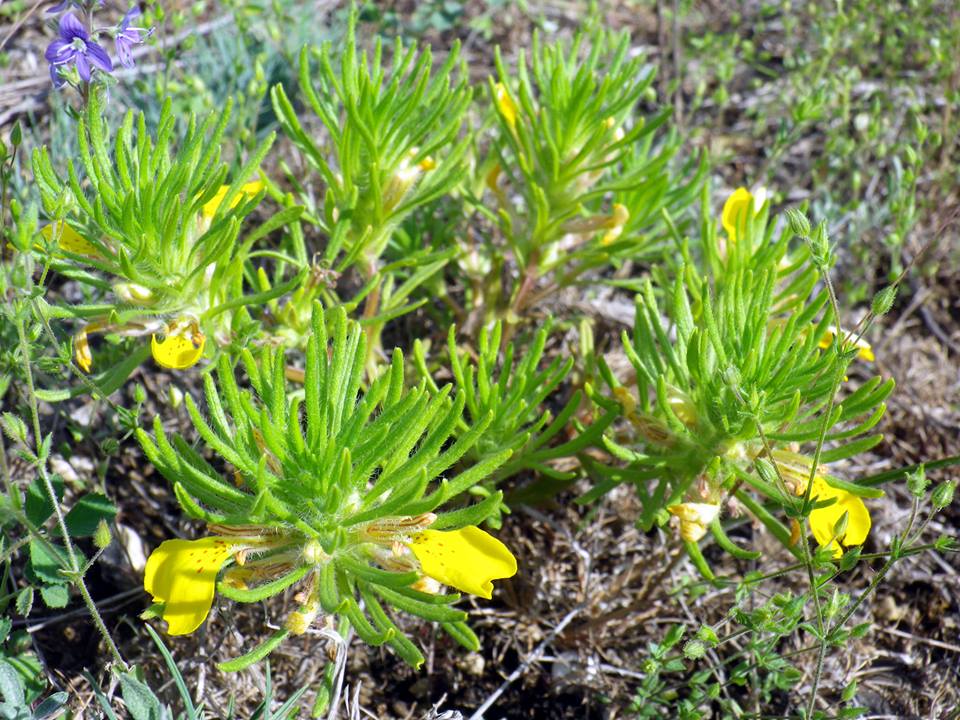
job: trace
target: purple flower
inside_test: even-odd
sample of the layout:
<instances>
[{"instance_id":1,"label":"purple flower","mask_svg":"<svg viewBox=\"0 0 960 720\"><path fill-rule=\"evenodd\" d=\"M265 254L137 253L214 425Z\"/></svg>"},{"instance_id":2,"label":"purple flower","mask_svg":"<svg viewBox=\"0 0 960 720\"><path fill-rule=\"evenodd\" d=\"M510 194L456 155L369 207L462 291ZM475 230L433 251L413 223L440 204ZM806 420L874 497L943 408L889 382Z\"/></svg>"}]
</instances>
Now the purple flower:
<instances>
[{"instance_id":1,"label":"purple flower","mask_svg":"<svg viewBox=\"0 0 960 720\"><path fill-rule=\"evenodd\" d=\"M91 78L91 65L109 74L113 69L113 63L104 49L97 43L91 40L89 34L83 24L71 13L69 12L60 18L59 31L59 39L53 41L45 52L45 57L51 66L51 76L56 86L62 86L63 82L58 76L58 71L70 64L74 64L83 82L89 82Z\"/></svg>"},{"instance_id":2,"label":"purple flower","mask_svg":"<svg viewBox=\"0 0 960 720\"><path fill-rule=\"evenodd\" d=\"M117 54L121 63L128 68L134 68L134 61L132 55L132 47L142 42L154 31L139 27L131 27L130 23L141 14L138 7L134 6L127 11L115 35L115 42Z\"/></svg>"}]
</instances>

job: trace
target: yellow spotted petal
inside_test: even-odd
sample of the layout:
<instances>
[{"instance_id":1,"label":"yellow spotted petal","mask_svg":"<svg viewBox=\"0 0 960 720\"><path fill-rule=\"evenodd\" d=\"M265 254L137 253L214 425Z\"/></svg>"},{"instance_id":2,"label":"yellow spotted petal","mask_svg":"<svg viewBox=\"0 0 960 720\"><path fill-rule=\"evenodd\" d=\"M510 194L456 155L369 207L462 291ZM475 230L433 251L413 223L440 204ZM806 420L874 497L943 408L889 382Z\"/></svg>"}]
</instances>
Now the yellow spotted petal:
<instances>
[{"instance_id":1,"label":"yellow spotted petal","mask_svg":"<svg viewBox=\"0 0 960 720\"><path fill-rule=\"evenodd\" d=\"M154 359L162 367L169 369L184 369L193 366L202 357L205 345L205 337L200 333L194 333L192 340L182 335L169 335L160 341L157 335L153 335L151 341L151 348Z\"/></svg>"},{"instance_id":2,"label":"yellow spotted petal","mask_svg":"<svg viewBox=\"0 0 960 720\"><path fill-rule=\"evenodd\" d=\"M100 257L100 252L97 247L77 233L70 225L63 221L56 221L41 228L40 232L47 241L57 240L60 249L78 255L93 257Z\"/></svg>"},{"instance_id":3,"label":"yellow spotted petal","mask_svg":"<svg viewBox=\"0 0 960 720\"><path fill-rule=\"evenodd\" d=\"M222 185L214 196L204 204L201 210L203 217L212 219L219 209L229 189L229 185ZM236 207L242 199L248 199L256 195L263 190L265 186L262 181L257 180L252 182L247 183L242 186L239 193L234 197L230 204L230 209Z\"/></svg>"},{"instance_id":4,"label":"yellow spotted petal","mask_svg":"<svg viewBox=\"0 0 960 720\"><path fill-rule=\"evenodd\" d=\"M209 613L213 600L218 572L233 552L233 545L218 537L207 537L196 540L169 540L162 543L148 558L145 569L144 588L158 602L165 603L163 618L168 624L168 632L172 635L190 634L201 625Z\"/></svg>"},{"instance_id":5,"label":"yellow spotted petal","mask_svg":"<svg viewBox=\"0 0 960 720\"><path fill-rule=\"evenodd\" d=\"M862 544L868 536L871 526L871 520L869 512L861 498L846 491L829 485L818 477L811 492L812 496L821 501L835 498L833 505L813 510L809 519L814 536L820 545L831 548L835 558L843 553L837 541L848 547ZM843 537L834 540L834 528L845 512L848 514L847 528Z\"/></svg>"},{"instance_id":6,"label":"yellow spotted petal","mask_svg":"<svg viewBox=\"0 0 960 720\"><path fill-rule=\"evenodd\" d=\"M506 87L503 83L495 83L495 101L498 109L511 128L515 127L517 116L517 107L510 95Z\"/></svg>"},{"instance_id":7,"label":"yellow spotted petal","mask_svg":"<svg viewBox=\"0 0 960 720\"><path fill-rule=\"evenodd\" d=\"M736 241L736 233L738 224L741 220L749 211L754 196L744 187L740 187L727 199L723 207L721 219L722 225L732 243Z\"/></svg>"},{"instance_id":8,"label":"yellow spotted petal","mask_svg":"<svg viewBox=\"0 0 960 720\"><path fill-rule=\"evenodd\" d=\"M459 530L449 531L424 530L415 534L409 547L419 562L425 575L443 584L448 585L464 592L491 599L493 589L492 580L512 577L517 571L516 559L505 545L493 536L474 526L468 526Z\"/></svg>"}]
</instances>

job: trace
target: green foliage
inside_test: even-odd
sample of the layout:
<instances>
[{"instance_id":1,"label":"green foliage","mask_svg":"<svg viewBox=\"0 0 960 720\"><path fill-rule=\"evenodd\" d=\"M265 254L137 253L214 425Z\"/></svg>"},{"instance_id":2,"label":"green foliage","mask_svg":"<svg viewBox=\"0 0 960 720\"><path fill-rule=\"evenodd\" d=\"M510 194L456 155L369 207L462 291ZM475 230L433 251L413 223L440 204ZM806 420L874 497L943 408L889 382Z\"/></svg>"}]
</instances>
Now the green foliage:
<instances>
[{"instance_id":1,"label":"green foliage","mask_svg":"<svg viewBox=\"0 0 960 720\"><path fill-rule=\"evenodd\" d=\"M406 390L402 354L396 349L392 362L364 391L361 387L365 356L365 336L356 322L348 321L342 308L325 313L316 305L307 350L303 394L290 395L284 379L284 354L263 352L258 362L248 350L241 355L252 389L240 390L226 358L219 365L216 384L210 376L204 379L209 422L188 395L185 406L204 443L235 469L235 484L227 481L179 436L168 437L158 416L152 437L140 430L137 435L148 458L172 483L185 512L223 531L253 527L276 538L277 554L292 558L284 564L286 575L249 590L236 590L221 581L219 592L241 602L255 602L278 592L309 575L307 598L298 611L312 617L319 609L345 617L366 642L391 645L407 662L418 666L424 659L417 648L387 615L382 603L459 629L466 615L448 606L458 595L428 595L408 587L418 579L414 564L397 571L402 559L391 559L390 548L405 526L429 524L438 529L481 522L498 508L494 501L440 515L432 522L416 520L473 487L507 461L512 451L500 449L465 467L458 465L494 420L488 412L450 442L463 416L464 394L451 398L449 385L431 393L424 384ZM245 657L223 664L228 669L238 669L270 652L289 631L285 628Z\"/></svg>"},{"instance_id":2,"label":"green foliage","mask_svg":"<svg viewBox=\"0 0 960 720\"><path fill-rule=\"evenodd\" d=\"M144 115L128 112L114 138L103 122L101 96L95 93L77 127L84 182L72 159L67 160L67 179L60 178L45 147L34 153L34 169L47 215L55 221L42 249L48 263L68 277L113 297L72 306L44 308L47 317L76 317L90 321L74 343L78 363L86 369L92 364L88 350L85 358L86 332L105 332L119 335L183 337L201 348L208 337L221 347L256 336L256 328L243 306L259 304L288 290L292 284L244 296L245 263L252 244L272 230L296 218L300 208L286 209L241 238L241 222L259 204L262 194L243 185L255 174L273 139L263 142L228 186L226 166L219 162L221 138L229 116L229 108L198 123L191 117L181 138L174 137L178 124L167 102L156 133L148 134ZM118 365L128 373L136 366L122 361Z\"/></svg>"},{"instance_id":3,"label":"green foliage","mask_svg":"<svg viewBox=\"0 0 960 720\"><path fill-rule=\"evenodd\" d=\"M454 593L444 594L415 547L431 535L500 526L513 506L576 488L585 503L629 482L639 497L638 524L650 532L678 515L683 546L669 539L668 590L696 599L715 586L732 598L726 615L710 626L670 627L639 661L631 711L638 717L738 716L768 710L814 717L826 657L870 630L861 613L896 563L923 552L957 552L953 538L925 539L932 517L953 503L956 482L927 479L955 457L845 482L825 469L874 448L892 381L863 377L864 336L877 317L896 309L903 246L921 216L924 184L949 181L957 74L947 56L957 36L955 19L936 17L934 0L880 7L858 0L824 8L764 4L726 11L724 27L675 39L674 70L686 73L654 87L654 71L626 36L588 30L563 43L536 38L514 65L497 53L494 75L477 86L457 44L440 61L421 43L363 41L358 17L404 33L452 33L470 16L472 39L493 37L498 11L529 15L525 4L425 2L403 13L382 3L336 13L330 31L302 21L308 9L293 0L234 0L230 5L237 28L161 46L162 70L113 97L142 99L143 111L119 116L98 92L82 96L83 112L61 112L76 139L64 139L58 119L26 173L22 156L38 135L16 127L0 148L0 527L0 610L0 717L52 717L64 708L61 693L49 697L43 669L14 620L83 602L103 640L125 713L134 718L199 718L205 714L167 647L148 626L172 688L166 696L126 664L87 587L87 574L110 544L117 509L99 482L56 475L54 453L93 455L97 474L132 433L190 517L228 548L206 587L227 601L256 604L283 594L293 612L255 647L219 667L232 672L264 660L292 635L315 631L337 651L315 690L315 717L335 702L352 633L420 667L425 655L397 618L403 612L433 624L470 651L480 646ZM684 150L680 133L784 191L772 199L809 197L820 224L795 207L779 218L745 189L717 223L703 184L707 161ZM913 505L888 547L836 542L866 521L855 513L888 482L905 478ZM185 378L203 384L203 398L149 404L144 387L113 395L151 353L166 368L184 369L206 352L212 372ZM863 281L849 266L868 254L862 230L887 246L877 271L895 278L890 287L845 296L836 290ZM602 292L634 294L633 328L611 344ZM208 12L200 3L176 9L147 4L147 22L179 33ZM699 4L657 5L659 36L701 16ZM263 703L247 717L293 717L306 688L275 709L268 664ZM74 421L68 401L87 392L106 421L103 428ZM859 715L856 679L837 689L839 718ZM944 85L942 111L908 86L915 78ZM872 562L866 587L843 588L841 575ZM856 327L845 324L840 299L870 306ZM105 718L120 716L104 692L89 678ZM84 322L71 345L59 334L63 320ZM137 426L143 406L158 408L151 433ZM765 143L755 165L739 143L750 138ZM145 616L167 615L172 598L157 599ZM677 92L673 109L657 107L658 91ZM764 526L784 551L754 542ZM173 358L157 348L172 340L187 343ZM682 549L703 580L683 575ZM808 653L816 673L803 676L798 658ZM27 480L10 470L8 456L27 468ZM198 120L191 111L211 106L224 109ZM768 37L791 40L774 56ZM700 223L688 208L700 193Z\"/></svg>"},{"instance_id":4,"label":"green foliage","mask_svg":"<svg viewBox=\"0 0 960 720\"><path fill-rule=\"evenodd\" d=\"M271 90L274 110L284 131L323 181L322 204L313 202L314 191L288 170L288 175L307 211L305 216L321 233L325 242L319 262L339 275L355 267L364 284L354 298L344 298L352 309L365 299L364 316L369 327L380 329L387 320L415 309L421 302L407 304L408 295L419 285L441 269L450 256L448 249L413 248L411 252L390 251L390 242L401 223L415 211L449 193L462 178L468 143L459 136L472 94L455 44L442 65L434 68L431 50L395 42L389 64L385 62L381 38L377 38L372 54L358 51L356 43L356 14L352 14L342 53L330 43L302 50L299 62L299 98L318 120L324 132L311 131L281 84ZM298 301L304 321L315 293ZM331 289L321 296L327 304L340 304L340 298Z\"/></svg>"},{"instance_id":5,"label":"green foliage","mask_svg":"<svg viewBox=\"0 0 960 720\"><path fill-rule=\"evenodd\" d=\"M782 506L793 507L798 486L802 494L816 461L807 462L795 450L805 444L818 446L815 455L822 462L838 461L874 446L881 436L867 434L881 419L893 382L874 377L835 403L833 397L856 350L849 337L833 339L838 322L829 284L817 290L819 272L805 244L791 250L794 223L786 225L776 238L765 207L743 210L723 239L704 209L701 269L697 268L686 245L670 291L659 301L649 280L637 296L633 337L624 333L623 348L636 374L636 391L626 389L603 362L599 365L613 395L601 404L618 403L631 428L622 439L608 435L603 446L618 462L608 466L589 462L600 483L588 496L593 497L620 482L632 482L642 502L641 527L665 521L664 508L683 502L697 480L699 496L717 504L724 493L741 495L742 483ZM871 493L854 485L851 490L865 496ZM831 446L821 453L820 446L825 440ZM781 538L782 528L771 525Z\"/></svg>"},{"instance_id":6,"label":"green foliage","mask_svg":"<svg viewBox=\"0 0 960 720\"><path fill-rule=\"evenodd\" d=\"M68 696L67 692L59 692L52 695L41 702L32 710L27 703L22 678L8 662L0 659L0 695L4 699L0 703L0 718L7 720L51 720L62 715L66 710Z\"/></svg>"},{"instance_id":7,"label":"green foliage","mask_svg":"<svg viewBox=\"0 0 960 720\"><path fill-rule=\"evenodd\" d=\"M552 480L569 480L577 476L575 471L558 471L550 466L550 461L570 457L597 442L606 428L616 417L616 412L609 412L570 440L563 437L584 401L582 390L574 390L555 414L544 407L548 398L556 398L560 387L569 376L575 360L557 355L543 368L542 361L552 328L549 324L534 333L520 357L515 357L519 343L507 342L501 355L503 324L498 321L491 332L481 329L476 348L476 361L471 360L471 353L457 346L455 326L449 329L447 347L448 361L457 388L465 396L465 413L469 420L461 423L456 434L467 432L484 418L491 417L492 421L466 456L477 463L501 451L511 451L511 457L485 481L472 489L475 494L490 498L500 481L531 469ZM418 340L413 347L420 373L434 390L438 389L428 370L424 346ZM501 519L491 517L488 522L498 527Z\"/></svg>"},{"instance_id":8,"label":"green foliage","mask_svg":"<svg viewBox=\"0 0 960 720\"><path fill-rule=\"evenodd\" d=\"M629 40L626 34L579 34L571 44L543 44L536 35L529 58L521 51L515 76L497 55L499 82L489 81L489 94L495 110L496 130L476 188L475 207L496 226L503 243L488 235L475 247L465 247L458 263L470 282L469 306L484 310L484 320L504 316L513 324L545 296L578 282L585 273L602 266L617 265L626 258L654 257L664 238L663 210L678 211L694 198L706 165L674 174L670 164L680 146L676 134L655 135L670 114L665 110L649 118L637 114L637 106L648 94L655 72L639 58L628 58ZM493 202L486 202L479 194L486 189ZM508 257L517 265L508 269Z\"/></svg>"}]
</instances>

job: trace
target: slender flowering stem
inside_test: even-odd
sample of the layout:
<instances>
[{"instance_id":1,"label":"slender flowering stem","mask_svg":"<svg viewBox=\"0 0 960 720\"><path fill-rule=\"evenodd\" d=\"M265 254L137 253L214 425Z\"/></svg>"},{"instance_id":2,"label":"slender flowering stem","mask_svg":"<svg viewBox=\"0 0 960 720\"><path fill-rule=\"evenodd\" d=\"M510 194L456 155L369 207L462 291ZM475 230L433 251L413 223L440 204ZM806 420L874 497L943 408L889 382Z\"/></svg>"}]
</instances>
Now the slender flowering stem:
<instances>
[{"instance_id":1,"label":"slender flowering stem","mask_svg":"<svg viewBox=\"0 0 960 720\"><path fill-rule=\"evenodd\" d=\"M70 568L69 578L81 594L93 620L116 662L126 671L127 666L100 615L95 603L86 586L66 523L65 517L59 502L46 466L46 459L39 455L42 438L37 399L30 359L30 347L26 336L24 318L18 313L16 323L21 354L27 383L35 445L37 449L37 469L53 508L68 556Z\"/></svg>"}]
</instances>

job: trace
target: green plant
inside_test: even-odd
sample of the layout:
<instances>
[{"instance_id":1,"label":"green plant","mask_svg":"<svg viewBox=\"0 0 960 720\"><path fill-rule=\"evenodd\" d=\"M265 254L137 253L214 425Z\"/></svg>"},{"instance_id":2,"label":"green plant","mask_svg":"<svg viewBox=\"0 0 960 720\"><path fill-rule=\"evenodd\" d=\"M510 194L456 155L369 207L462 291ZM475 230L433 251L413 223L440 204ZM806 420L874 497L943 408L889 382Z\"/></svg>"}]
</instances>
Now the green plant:
<instances>
[{"instance_id":1,"label":"green plant","mask_svg":"<svg viewBox=\"0 0 960 720\"><path fill-rule=\"evenodd\" d=\"M298 216L301 208L288 207L241 237L241 224L263 198L260 182L248 183L270 146L272 137L263 142L229 185L223 185L228 169L219 162L221 137L229 115L229 108L198 123L191 118L181 139L174 137L177 123L167 103L156 135L148 135L143 114L136 117L129 111L114 139L102 121L102 96L95 92L77 128L82 164L90 190L85 189L73 161L68 159L66 181L57 174L44 147L34 153L34 169L46 213L53 221L43 229L45 241L40 246L46 264L95 291L90 302L69 306L43 305L45 318L81 318L88 322L74 337L75 362L88 373L94 364L87 337L93 332L125 336L151 336L150 348L142 344L96 379L114 387L151 353L160 365L180 369L196 363L204 353L207 337L217 349L256 340L260 326L244 308L262 303L298 285L299 276L274 289L244 295L244 274L251 245ZM69 393L60 390L52 395L61 398ZM113 295L103 302L101 294Z\"/></svg>"},{"instance_id":2,"label":"green plant","mask_svg":"<svg viewBox=\"0 0 960 720\"><path fill-rule=\"evenodd\" d=\"M594 498L620 482L632 482L641 500L640 526L647 528L667 522L667 509L679 516L686 546L709 576L696 542L710 528L722 546L740 554L724 533L718 515L724 502L734 496L787 546L793 548L797 540L763 503L786 508L790 518L810 517L819 542L837 553L846 533L822 531L817 522L833 515L827 508L846 509L847 498L875 497L878 491L825 474L822 464L844 459L873 447L882 437L869 432L881 418L894 381L875 377L836 400L850 360L862 351L856 344L872 317L853 334L838 333L838 309L829 280L820 291L815 286L833 262L823 222L801 246L790 251L795 235L810 235L809 222L798 212L776 238L765 206L756 208L750 194L739 190L724 209L725 237L721 237L704 207L701 271L685 243L672 289L659 302L649 281L637 297L634 333L623 336L623 348L636 374L636 392L629 391L601 361L600 369L613 395L608 399L596 396L602 406L619 405L629 428L622 439L607 436L603 446L619 463L608 465L586 460L599 483L586 497ZM852 522L862 522L860 499L850 500L850 546L863 541ZM810 455L799 454L804 444L814 446ZM811 495L820 497L820 505L810 505Z\"/></svg>"},{"instance_id":3,"label":"green plant","mask_svg":"<svg viewBox=\"0 0 960 720\"><path fill-rule=\"evenodd\" d=\"M45 699L34 708L30 707L26 700L25 690L21 676L7 661L0 659L0 695L4 699L0 703L0 718L7 720L51 720L65 713L68 696L66 692L57 692Z\"/></svg>"},{"instance_id":4,"label":"green plant","mask_svg":"<svg viewBox=\"0 0 960 720\"><path fill-rule=\"evenodd\" d=\"M307 210L305 216L323 235L326 243L319 262L338 275L355 269L363 286L343 300L333 288L322 286L298 299L300 324L306 324L311 301L318 296L328 304L344 304L350 310L363 303L363 318L370 338L369 351L378 352L384 323L421 305L425 300L407 303L412 290L441 269L452 253L449 249L412 248L412 252L390 251L396 230L410 214L451 191L463 175L467 142L459 136L471 94L456 45L441 67L434 68L430 48L407 47L397 38L389 65L384 61L381 39L377 37L372 54L358 51L356 43L356 13L351 14L343 52L335 59L332 44L302 50L299 62L299 96L323 127L323 134L309 131L281 84L271 90L274 109L284 131L323 180L322 204L312 201L313 192L287 172Z\"/></svg>"},{"instance_id":5,"label":"green plant","mask_svg":"<svg viewBox=\"0 0 960 720\"><path fill-rule=\"evenodd\" d=\"M627 259L656 258L666 238L663 211L677 212L694 198L706 165L674 172L670 164L679 149L679 137L669 132L658 138L656 132L670 116L667 110L648 118L637 113L637 107L648 95L655 72L639 58L628 58L629 36L597 32L578 35L570 45L542 43L536 35L530 55L520 54L515 78L497 54L498 81L489 80L489 95L495 110L495 131L472 198L473 206L495 226L497 234L485 231L477 243L465 242L457 259L468 288L466 306L472 310L460 319L471 334L497 317L507 320L510 329L542 300L562 288L577 285L589 271L618 265Z\"/></svg>"},{"instance_id":6,"label":"green plant","mask_svg":"<svg viewBox=\"0 0 960 720\"><path fill-rule=\"evenodd\" d=\"M221 664L224 669L239 669L264 657L290 633L303 633L321 610L348 622L362 639L374 645L389 644L406 662L419 667L423 654L387 615L384 604L435 621L466 647L476 649L477 639L464 622L467 614L450 606L460 596L436 594L438 581L489 598L492 579L515 573L516 564L506 547L474 526L498 510L500 492L473 506L438 514L433 512L486 478L509 458L511 450L498 450L455 470L494 419L490 412L449 443L462 417L465 401L462 393L451 399L449 385L432 394L424 382L409 391L404 386L403 355L396 349L392 362L362 391L366 336L341 308L325 313L315 305L307 351L303 394L290 395L284 380L284 353L261 353L258 363L247 349L241 356L253 389L241 390L225 357L218 366L218 385L209 375L204 379L209 423L188 396L186 407L204 443L234 468L234 483L226 480L180 437L168 438L158 416L152 437L140 430L137 435L148 458L173 484L178 499L189 516L205 521L215 536L195 541L169 541L156 550L147 565L146 586L165 606L163 613L173 633L191 632L205 619L214 591L238 602L257 602L297 584L299 608L288 617L285 627L247 655ZM203 600L183 608L177 598L196 597ZM221 567L233 556L235 563L218 582Z\"/></svg>"},{"instance_id":7,"label":"green plant","mask_svg":"<svg viewBox=\"0 0 960 720\"><path fill-rule=\"evenodd\" d=\"M475 362L467 350L457 346L455 326L448 332L447 357L456 387L465 397L465 418L456 430L457 435L468 432L486 417L493 418L466 456L475 462L501 451L511 451L511 457L485 480L470 490L475 494L490 498L500 481L526 470L554 480L570 480L576 476L576 471L558 471L548 464L554 460L573 457L581 450L597 442L618 413L610 411L572 438L564 437L585 399L580 389L572 391L555 414L544 407L548 399L558 395L574 364L573 358L557 356L541 367L552 326L548 325L535 332L518 358L517 342L502 343L503 324L499 320L490 332L482 328L477 341ZM429 371L424 345L418 340L414 343L414 354L421 374L434 391L439 391ZM499 517L492 517L487 521L497 528L500 523Z\"/></svg>"}]
</instances>

